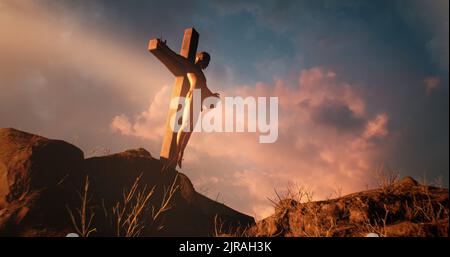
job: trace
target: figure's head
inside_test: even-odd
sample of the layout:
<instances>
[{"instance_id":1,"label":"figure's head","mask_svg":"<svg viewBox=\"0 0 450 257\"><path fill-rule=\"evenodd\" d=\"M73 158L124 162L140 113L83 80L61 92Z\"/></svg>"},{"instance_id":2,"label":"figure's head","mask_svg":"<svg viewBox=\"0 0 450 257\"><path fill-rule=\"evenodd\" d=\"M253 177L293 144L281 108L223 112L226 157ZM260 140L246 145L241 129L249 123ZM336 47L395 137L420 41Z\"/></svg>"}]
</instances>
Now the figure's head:
<instances>
[{"instance_id":1,"label":"figure's head","mask_svg":"<svg viewBox=\"0 0 450 257\"><path fill-rule=\"evenodd\" d=\"M200 69L205 69L208 65L210 61L210 55L206 52L200 52L196 54L196 56L195 63L199 65L202 68Z\"/></svg>"}]
</instances>

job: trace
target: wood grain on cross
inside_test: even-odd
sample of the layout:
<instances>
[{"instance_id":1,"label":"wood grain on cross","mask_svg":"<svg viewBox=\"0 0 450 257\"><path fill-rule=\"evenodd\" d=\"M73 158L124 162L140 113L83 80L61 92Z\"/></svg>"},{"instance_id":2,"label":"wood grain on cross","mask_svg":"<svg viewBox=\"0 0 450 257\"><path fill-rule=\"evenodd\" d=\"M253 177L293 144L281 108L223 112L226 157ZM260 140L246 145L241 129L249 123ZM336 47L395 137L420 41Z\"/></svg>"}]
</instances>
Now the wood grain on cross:
<instances>
[{"instance_id":1,"label":"wood grain on cross","mask_svg":"<svg viewBox=\"0 0 450 257\"><path fill-rule=\"evenodd\" d=\"M193 28L189 28L184 31L184 35L180 54L177 54L168 47L164 42L159 39L153 39L149 41L148 50L154 55L176 76L176 80L172 90L171 100L177 97L186 97L187 92L189 91L190 85L186 75L188 69L194 64L199 40L199 33ZM176 154L177 148L176 150L177 145L176 140L177 134L173 129L170 123L171 117L175 117L179 107L169 105L169 110L167 116L163 141L160 154L160 159L164 161L172 160Z\"/></svg>"}]
</instances>

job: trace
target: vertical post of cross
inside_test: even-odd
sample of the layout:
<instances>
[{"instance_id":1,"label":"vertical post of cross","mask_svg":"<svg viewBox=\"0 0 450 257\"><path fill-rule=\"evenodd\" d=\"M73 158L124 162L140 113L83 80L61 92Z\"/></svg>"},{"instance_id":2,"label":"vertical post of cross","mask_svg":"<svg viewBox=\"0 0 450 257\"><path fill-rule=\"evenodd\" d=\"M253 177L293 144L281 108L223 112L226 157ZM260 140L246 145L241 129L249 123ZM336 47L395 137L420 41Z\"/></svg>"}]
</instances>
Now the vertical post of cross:
<instances>
[{"instance_id":1,"label":"vertical post of cross","mask_svg":"<svg viewBox=\"0 0 450 257\"><path fill-rule=\"evenodd\" d=\"M171 160L175 157L177 144L176 143L176 132L174 132L170 123L171 117L174 117L181 106L177 106L179 107L169 106L169 110L167 115L165 128L165 132L161 149L160 155L160 159L164 162ZM194 64L199 40L199 35L197 31L193 28L189 28L184 31L184 35L182 45L180 52L180 55L185 58ZM185 72L176 76L175 83L173 87L171 96L171 100L177 97L185 97L190 87L189 82L186 76ZM159 57L161 57L156 54L162 55L155 50L154 52L150 49L153 53ZM176 162L175 163L171 166L175 168ZM165 57L159 58L161 59Z\"/></svg>"}]
</instances>

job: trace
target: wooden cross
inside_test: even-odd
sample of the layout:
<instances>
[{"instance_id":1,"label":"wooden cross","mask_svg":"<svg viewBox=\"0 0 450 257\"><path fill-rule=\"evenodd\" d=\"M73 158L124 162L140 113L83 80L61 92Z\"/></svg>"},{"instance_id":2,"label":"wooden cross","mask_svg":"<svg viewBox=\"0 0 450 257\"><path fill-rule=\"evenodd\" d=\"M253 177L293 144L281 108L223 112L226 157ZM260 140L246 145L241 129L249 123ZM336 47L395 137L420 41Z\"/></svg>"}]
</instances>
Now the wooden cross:
<instances>
[{"instance_id":1,"label":"wooden cross","mask_svg":"<svg viewBox=\"0 0 450 257\"><path fill-rule=\"evenodd\" d=\"M193 28L189 28L184 31L184 35L180 54L177 54L173 51L160 39L150 39L148 47L149 51L159 59L176 77L175 83L172 90L171 99L178 97L185 97L190 87L189 82L186 76L187 71L194 65L199 39L199 33ZM173 159L176 154L177 149L176 138L177 133L173 131L172 127L170 123L171 117L175 117L179 107L169 106L169 110L167 116L163 141L160 154L160 159L164 162L166 162ZM175 168L175 163L170 166Z\"/></svg>"}]
</instances>

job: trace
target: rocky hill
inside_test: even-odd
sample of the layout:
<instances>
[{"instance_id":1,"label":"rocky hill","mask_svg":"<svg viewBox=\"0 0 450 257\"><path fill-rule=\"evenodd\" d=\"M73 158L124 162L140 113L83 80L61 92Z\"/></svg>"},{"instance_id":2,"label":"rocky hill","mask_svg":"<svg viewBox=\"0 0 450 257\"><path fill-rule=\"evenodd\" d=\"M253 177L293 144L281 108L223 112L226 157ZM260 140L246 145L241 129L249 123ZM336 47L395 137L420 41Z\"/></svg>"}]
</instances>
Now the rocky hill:
<instances>
[{"instance_id":1,"label":"rocky hill","mask_svg":"<svg viewBox=\"0 0 450 257\"><path fill-rule=\"evenodd\" d=\"M255 224L254 219L206 197L196 192L188 177L174 170L162 171L161 162L144 149L131 150L111 155L85 159L82 150L64 141L50 139L13 129L0 129L0 236L64 236L71 232L86 236L204 236L213 235L219 223L222 229L233 231Z\"/></svg>"},{"instance_id":2,"label":"rocky hill","mask_svg":"<svg viewBox=\"0 0 450 257\"><path fill-rule=\"evenodd\" d=\"M297 200L287 197L281 197L280 201L276 203L274 214L258 223L247 231L246 235L253 236L295 236L300 237L321 236L355 237L366 236L411 237L448 236L449 218L449 194L448 189L437 187L422 185L410 177L406 177L401 180L387 184L377 189L365 191L325 201L308 201L307 193L301 191L291 195L301 196Z\"/></svg>"}]
</instances>

